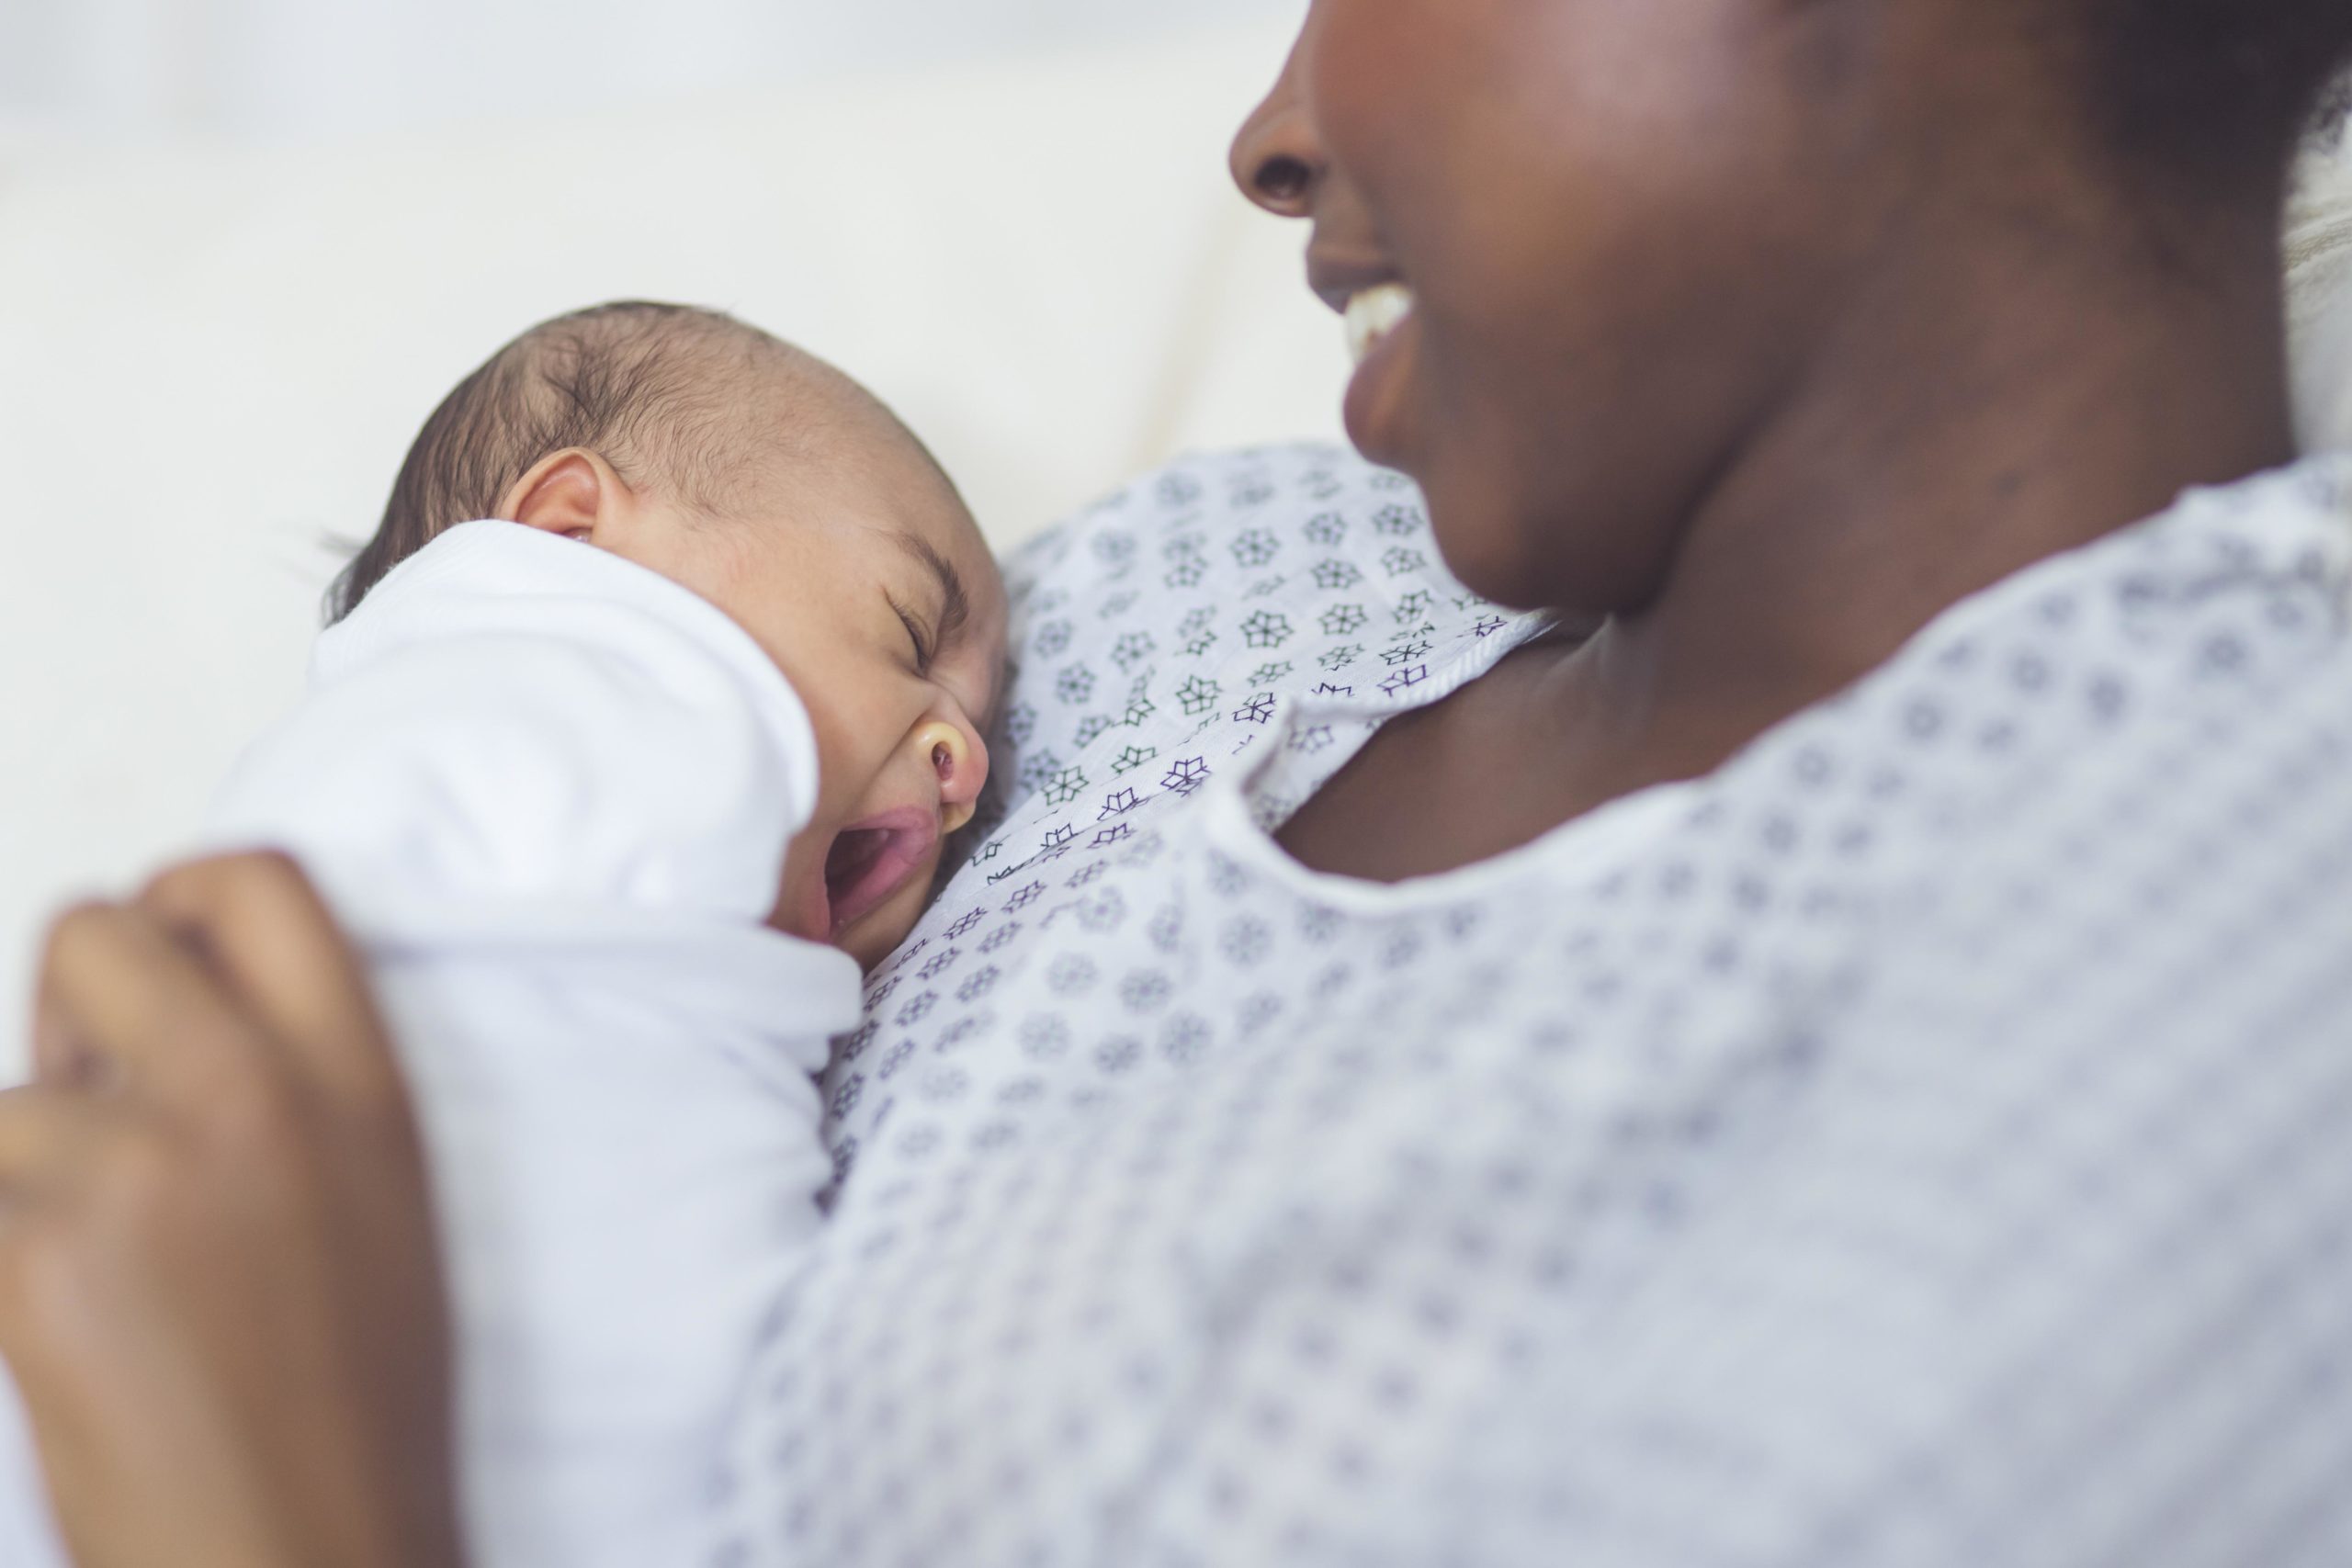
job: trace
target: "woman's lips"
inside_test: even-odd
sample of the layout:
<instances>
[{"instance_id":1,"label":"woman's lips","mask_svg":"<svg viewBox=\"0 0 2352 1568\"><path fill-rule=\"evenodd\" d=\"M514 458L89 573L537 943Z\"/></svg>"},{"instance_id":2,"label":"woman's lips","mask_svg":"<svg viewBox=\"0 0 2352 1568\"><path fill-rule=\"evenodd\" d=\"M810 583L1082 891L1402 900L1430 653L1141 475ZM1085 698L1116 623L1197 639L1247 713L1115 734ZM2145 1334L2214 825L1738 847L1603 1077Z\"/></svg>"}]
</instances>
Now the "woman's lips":
<instances>
[{"instance_id":1,"label":"woman's lips","mask_svg":"<svg viewBox=\"0 0 2352 1568\"><path fill-rule=\"evenodd\" d=\"M823 896L827 906L825 924L830 940L837 940L854 924L890 900L925 863L940 835L937 813L915 806L881 813L840 830L829 851L823 874Z\"/></svg>"}]
</instances>

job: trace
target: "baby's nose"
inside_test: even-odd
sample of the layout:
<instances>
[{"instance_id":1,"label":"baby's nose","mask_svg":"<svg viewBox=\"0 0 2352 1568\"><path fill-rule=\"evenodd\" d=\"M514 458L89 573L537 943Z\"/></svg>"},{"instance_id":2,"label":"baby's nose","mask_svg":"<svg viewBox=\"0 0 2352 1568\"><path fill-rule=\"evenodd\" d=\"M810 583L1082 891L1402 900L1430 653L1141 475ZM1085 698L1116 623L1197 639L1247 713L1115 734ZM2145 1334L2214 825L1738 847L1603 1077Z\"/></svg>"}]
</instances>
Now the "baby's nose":
<instances>
[{"instance_id":1,"label":"baby's nose","mask_svg":"<svg viewBox=\"0 0 2352 1568\"><path fill-rule=\"evenodd\" d=\"M952 833L969 822L976 810L976 802L987 780L988 760L985 745L978 738L956 724L935 720L918 730L915 743L925 752L938 780L943 814L943 831Z\"/></svg>"}]
</instances>

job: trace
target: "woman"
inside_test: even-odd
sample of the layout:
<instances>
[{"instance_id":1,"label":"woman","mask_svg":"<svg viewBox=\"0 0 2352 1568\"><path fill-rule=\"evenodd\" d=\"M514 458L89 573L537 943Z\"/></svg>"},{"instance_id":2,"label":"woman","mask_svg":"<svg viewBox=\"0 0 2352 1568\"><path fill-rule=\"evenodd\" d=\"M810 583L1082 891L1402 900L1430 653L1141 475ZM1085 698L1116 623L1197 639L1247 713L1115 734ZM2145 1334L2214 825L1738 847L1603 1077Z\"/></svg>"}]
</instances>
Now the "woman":
<instances>
[{"instance_id":1,"label":"woman","mask_svg":"<svg viewBox=\"0 0 2352 1568\"><path fill-rule=\"evenodd\" d=\"M2352 30L2338 0L1719 0L1700 6L1317 0L1285 76L1235 143L1236 176L1261 206L1314 221L1311 281L1378 342L1348 395L1356 444L1421 483L1433 542L1471 598L1424 558L1421 515L1379 475L1312 453L1179 465L1019 561L1023 795L875 987L874 1020L830 1076L844 1179L828 1241L779 1312L714 1509L712 1562L2324 1562L2346 1554L2343 1195L2352 1190L2352 815L2346 471L2290 459L2276 236L2289 148ZM0 1111L0 1326L83 1563L457 1562L434 1258L413 1137L379 1028L325 915L286 865L199 865L61 924L45 975L41 1084Z\"/></svg>"}]
</instances>

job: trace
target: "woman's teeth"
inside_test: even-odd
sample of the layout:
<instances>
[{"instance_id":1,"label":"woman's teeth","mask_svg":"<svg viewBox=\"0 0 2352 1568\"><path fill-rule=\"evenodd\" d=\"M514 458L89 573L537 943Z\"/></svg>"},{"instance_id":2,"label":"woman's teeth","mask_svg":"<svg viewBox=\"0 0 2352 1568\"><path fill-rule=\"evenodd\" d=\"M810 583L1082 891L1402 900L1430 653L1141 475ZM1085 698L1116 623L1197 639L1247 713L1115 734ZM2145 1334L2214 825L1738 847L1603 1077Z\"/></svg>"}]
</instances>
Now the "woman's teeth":
<instances>
[{"instance_id":1,"label":"woman's teeth","mask_svg":"<svg viewBox=\"0 0 2352 1568\"><path fill-rule=\"evenodd\" d=\"M1403 322L1415 308L1415 298L1410 288L1401 283L1388 283L1357 293L1349 302L1344 318L1350 350L1354 362L1360 366L1389 333Z\"/></svg>"}]
</instances>

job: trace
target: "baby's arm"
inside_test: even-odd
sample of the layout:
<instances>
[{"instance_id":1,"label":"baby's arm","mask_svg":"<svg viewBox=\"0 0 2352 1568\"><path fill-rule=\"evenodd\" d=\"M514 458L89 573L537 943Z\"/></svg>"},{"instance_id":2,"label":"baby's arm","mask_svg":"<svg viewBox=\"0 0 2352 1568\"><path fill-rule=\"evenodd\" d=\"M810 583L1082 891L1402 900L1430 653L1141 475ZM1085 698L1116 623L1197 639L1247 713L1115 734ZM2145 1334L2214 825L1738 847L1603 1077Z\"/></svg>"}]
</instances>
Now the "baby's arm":
<instances>
[{"instance_id":1,"label":"baby's arm","mask_svg":"<svg viewBox=\"0 0 2352 1568\"><path fill-rule=\"evenodd\" d=\"M798 712L738 688L729 667L695 657L689 639L651 636L625 608L571 615L564 628L478 629L380 651L322 682L293 714L248 750L215 803L206 837L216 844L264 843L293 852L322 885L342 919L367 934L428 939L447 921L466 928L495 917L534 921L554 905L580 915L676 916L684 920L758 925L772 907L786 842L814 805L813 742L795 743ZM598 634L630 634L620 647Z\"/></svg>"},{"instance_id":2,"label":"baby's arm","mask_svg":"<svg viewBox=\"0 0 2352 1568\"><path fill-rule=\"evenodd\" d=\"M628 1564L681 1560L754 1334L818 1216L813 1199L829 1177L810 1076L858 1012L857 966L846 956L764 929L786 841L814 807L814 751L790 692L635 606L589 600L384 645L339 660L330 633L318 689L237 769L213 817L213 843L285 848L305 865L361 945L403 1056L427 1139L456 1307L469 1519L480 1563Z\"/></svg>"}]
</instances>

